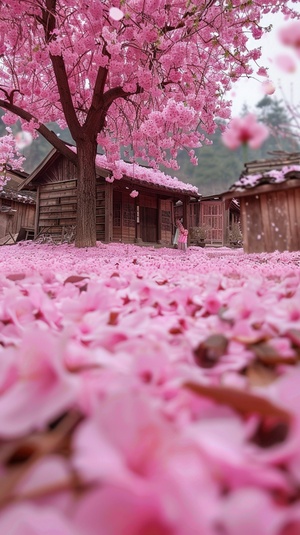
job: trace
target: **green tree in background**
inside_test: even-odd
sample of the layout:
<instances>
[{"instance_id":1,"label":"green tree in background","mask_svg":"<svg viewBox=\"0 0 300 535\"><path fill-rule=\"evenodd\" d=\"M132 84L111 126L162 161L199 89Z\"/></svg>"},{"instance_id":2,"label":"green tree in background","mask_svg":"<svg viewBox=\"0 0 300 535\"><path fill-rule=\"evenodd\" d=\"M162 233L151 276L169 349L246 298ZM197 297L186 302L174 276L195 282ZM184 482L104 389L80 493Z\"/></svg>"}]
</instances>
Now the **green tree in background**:
<instances>
[{"instance_id":1,"label":"green tree in background","mask_svg":"<svg viewBox=\"0 0 300 535\"><path fill-rule=\"evenodd\" d=\"M202 195L211 195L220 193L226 190L237 178L240 174L243 166L242 159L242 151L231 152L223 144L221 138L221 132L219 129L211 137L212 145L206 145L194 152L198 158L198 166L191 166L188 155L183 152L179 154L178 162L180 166L180 170L174 173L180 179L188 182L197 186Z\"/></svg>"},{"instance_id":2,"label":"green tree in background","mask_svg":"<svg viewBox=\"0 0 300 535\"><path fill-rule=\"evenodd\" d=\"M259 120L264 123L269 127L271 134L267 142L265 147L263 147L263 155L266 151L282 150L288 152L294 152L299 151L299 146L298 135L293 129L290 116L282 101L266 96L258 102L257 107Z\"/></svg>"}]
</instances>

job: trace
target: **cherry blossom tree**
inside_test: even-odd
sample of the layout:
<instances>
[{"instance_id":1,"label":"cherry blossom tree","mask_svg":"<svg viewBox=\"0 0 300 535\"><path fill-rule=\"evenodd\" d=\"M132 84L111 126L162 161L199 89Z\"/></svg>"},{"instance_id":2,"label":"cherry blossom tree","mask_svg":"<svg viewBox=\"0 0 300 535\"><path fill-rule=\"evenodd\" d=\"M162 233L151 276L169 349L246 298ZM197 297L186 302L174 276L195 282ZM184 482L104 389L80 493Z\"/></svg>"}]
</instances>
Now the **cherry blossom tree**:
<instances>
[{"instance_id":1,"label":"cherry blossom tree","mask_svg":"<svg viewBox=\"0 0 300 535\"><path fill-rule=\"evenodd\" d=\"M96 245L95 162L98 143L112 163L119 158L120 146L128 147L128 158L142 158L154 166L162 164L175 167L178 149L199 147L215 129L214 117L229 118L231 104L223 98L232 82L243 76L251 76L250 60L258 60L260 49L247 50L248 35L260 40L264 30L259 21L264 13L281 11L290 18L297 15L289 6L298 1L264 0L251 1L237 0L124 0L120 1L96 0L85 1L63 0L2 0L0 4L0 50L2 71L0 105L7 112L4 118L6 124L13 124L19 117L26 125L26 130L36 130L76 165L78 194L76 246L80 247ZM57 121L60 126L69 128L77 149L75 154L45 125L50 121Z\"/></svg>"},{"instance_id":2,"label":"cherry blossom tree","mask_svg":"<svg viewBox=\"0 0 300 535\"><path fill-rule=\"evenodd\" d=\"M11 129L7 126L7 134L0 138L0 192L7 182L9 178L7 174L7 171L12 169L17 170L22 170L22 166L24 162L25 158L18 152L18 148L16 145L15 137L13 135Z\"/></svg>"}]
</instances>

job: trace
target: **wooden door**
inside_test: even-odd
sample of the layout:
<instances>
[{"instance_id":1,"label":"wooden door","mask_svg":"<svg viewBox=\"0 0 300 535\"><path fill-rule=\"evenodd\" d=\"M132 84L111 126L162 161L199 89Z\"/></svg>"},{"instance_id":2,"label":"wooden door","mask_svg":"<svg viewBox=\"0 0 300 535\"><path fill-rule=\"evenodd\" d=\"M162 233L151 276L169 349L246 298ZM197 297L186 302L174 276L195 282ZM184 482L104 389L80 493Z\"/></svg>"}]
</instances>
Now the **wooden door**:
<instances>
[{"instance_id":1,"label":"wooden door","mask_svg":"<svg viewBox=\"0 0 300 535\"><path fill-rule=\"evenodd\" d=\"M207 243L216 243L223 244L223 206L222 202L216 202L210 201L201 203L201 210L202 214L201 221L201 226L206 227L206 239Z\"/></svg>"},{"instance_id":2,"label":"wooden door","mask_svg":"<svg viewBox=\"0 0 300 535\"><path fill-rule=\"evenodd\" d=\"M140 220L141 238L143 242L148 243L153 243L157 242L157 229L158 213L157 208L142 206L140 206Z\"/></svg>"}]
</instances>

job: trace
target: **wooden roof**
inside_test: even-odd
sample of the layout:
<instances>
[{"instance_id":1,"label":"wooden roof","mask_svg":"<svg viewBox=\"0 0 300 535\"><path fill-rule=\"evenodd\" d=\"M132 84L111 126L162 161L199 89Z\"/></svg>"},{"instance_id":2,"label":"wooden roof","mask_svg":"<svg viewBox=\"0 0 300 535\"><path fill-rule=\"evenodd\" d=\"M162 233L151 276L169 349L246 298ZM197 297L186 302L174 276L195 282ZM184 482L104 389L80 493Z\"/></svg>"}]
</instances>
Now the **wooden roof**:
<instances>
[{"instance_id":1,"label":"wooden roof","mask_svg":"<svg viewBox=\"0 0 300 535\"><path fill-rule=\"evenodd\" d=\"M266 193L276 190L276 191L296 188L300 187L300 153L294 153L290 154L282 153L277 153L281 155L269 160L261 160L250 162L245 164L245 169L238 180L230 187L228 191L223 194L224 199L235 197L235 198L247 196L255 194Z\"/></svg>"},{"instance_id":2,"label":"wooden roof","mask_svg":"<svg viewBox=\"0 0 300 535\"><path fill-rule=\"evenodd\" d=\"M270 152L271 158L268 159L256 160L244 163L244 168L243 175L255 174L260 173L265 173L271 170L280 169L285 166L292 165L300 165L300 152L288 153L284 151L273 151L271 154Z\"/></svg>"},{"instance_id":3,"label":"wooden roof","mask_svg":"<svg viewBox=\"0 0 300 535\"><path fill-rule=\"evenodd\" d=\"M26 180L19 186L18 190L23 190L26 186L30 188L34 187L35 185L38 181L41 176L41 173L46 171L46 169L52 165L57 159L60 155L59 151L57 151L54 147L36 168L35 168L33 172L29 174Z\"/></svg>"},{"instance_id":4,"label":"wooden roof","mask_svg":"<svg viewBox=\"0 0 300 535\"><path fill-rule=\"evenodd\" d=\"M197 187L183 182L160 171L144 166L127 162L121 160L113 164L122 175L122 178L136 186L140 185L152 189L157 188L170 193L178 193L185 195L197 197L200 196ZM47 156L28 177L20 187L20 190L27 186L34 187L38 182L42 175L55 161L62 154L56 149L52 149ZM109 182L120 181L112 178L112 164L107 161L105 155L96 155L96 172L98 176L105 178ZM76 150L75 147L69 147L73 150Z\"/></svg>"},{"instance_id":5,"label":"wooden roof","mask_svg":"<svg viewBox=\"0 0 300 535\"><path fill-rule=\"evenodd\" d=\"M24 186L25 181L29 174L21 171L9 170L5 173L9 178L7 182L0 191L0 198L11 200L18 202L30 204L36 204L36 194L32 192L24 190L23 189L22 194L19 193L19 189Z\"/></svg>"},{"instance_id":6,"label":"wooden roof","mask_svg":"<svg viewBox=\"0 0 300 535\"><path fill-rule=\"evenodd\" d=\"M22 194L5 186L4 186L3 190L0 191L0 198L11 200L18 202L30 204L35 204L36 202L36 196L35 192L27 191L23 191Z\"/></svg>"},{"instance_id":7,"label":"wooden roof","mask_svg":"<svg viewBox=\"0 0 300 535\"><path fill-rule=\"evenodd\" d=\"M229 200L228 198L224 208L229 209L238 213L240 212L240 205L238 201L236 199L231 197ZM221 202L225 201L224 194L217 194L213 195L203 196L200 201L201 203L206 201L211 202L216 201Z\"/></svg>"},{"instance_id":8,"label":"wooden roof","mask_svg":"<svg viewBox=\"0 0 300 535\"><path fill-rule=\"evenodd\" d=\"M24 182L28 176L28 173L22 171L11 169L7 169L5 172L5 176L7 184L8 185L10 189L17 190L20 185L24 183Z\"/></svg>"}]
</instances>

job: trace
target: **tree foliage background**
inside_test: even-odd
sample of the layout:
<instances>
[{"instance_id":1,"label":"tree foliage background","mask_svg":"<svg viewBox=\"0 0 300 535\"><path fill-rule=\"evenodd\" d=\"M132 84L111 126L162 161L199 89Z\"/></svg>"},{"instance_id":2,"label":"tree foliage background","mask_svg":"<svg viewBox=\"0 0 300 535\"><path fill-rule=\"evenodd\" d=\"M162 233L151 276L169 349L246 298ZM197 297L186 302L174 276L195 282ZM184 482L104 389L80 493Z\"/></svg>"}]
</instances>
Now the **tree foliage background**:
<instances>
[{"instance_id":1,"label":"tree foliage background","mask_svg":"<svg viewBox=\"0 0 300 535\"><path fill-rule=\"evenodd\" d=\"M181 169L174 174L183 181L189 182L197 186L203 195L212 195L226 191L238 178L242 171L246 159L248 161L271 158L274 151L298 152L300 149L299 138L291 125L291 118L282 100L265 96L256 106L255 112L259 120L268 126L270 130L270 136L260 148L256 150L247 149L247 152L242 147L234 151L229 150L223 143L221 137L221 132L219 128L210 138L213 144L204 146L194 151L198 159L198 166L192 166L186 153L182 151L179 155L178 161ZM241 113L243 115L249 112L246 103Z\"/></svg>"},{"instance_id":2,"label":"tree foliage background","mask_svg":"<svg viewBox=\"0 0 300 535\"><path fill-rule=\"evenodd\" d=\"M195 151L199 162L197 166L191 165L189 155L183 151L179 152L178 162L181 168L177 171L166 170L170 174L176 176L185 182L189 182L197 186L203 195L209 195L223 192L236 180L242 171L245 158L245 153L242 148L231 152L222 142L220 128L210 138L213 145L205 145ZM247 151L247 161L270 158L273 151L281 151L294 152L300 150L299 141L291 126L289 114L285 107L284 103L280 100L266 96L256 105L256 112L260 121L267 125L270 129L270 136L260 149ZM53 147L44 138L39 137L28 147L23 150L26 160L24 166L26 172L31 173ZM48 127L67 142L72 143L72 138L67 128L63 130L55 123L50 123ZM0 136L5 134L5 126L0 120ZM248 113L248 109L245 104L241 115Z\"/></svg>"}]
</instances>

